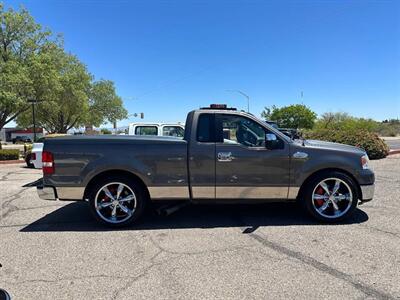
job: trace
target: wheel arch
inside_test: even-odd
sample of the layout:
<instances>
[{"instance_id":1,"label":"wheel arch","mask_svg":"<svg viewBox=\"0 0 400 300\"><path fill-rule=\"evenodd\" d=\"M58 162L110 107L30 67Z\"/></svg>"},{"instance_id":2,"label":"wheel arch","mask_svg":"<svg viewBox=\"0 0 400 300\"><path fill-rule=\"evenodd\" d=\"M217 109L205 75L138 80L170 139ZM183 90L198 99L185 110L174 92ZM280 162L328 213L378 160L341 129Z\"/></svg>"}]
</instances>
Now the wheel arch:
<instances>
[{"instance_id":1,"label":"wheel arch","mask_svg":"<svg viewBox=\"0 0 400 300\"><path fill-rule=\"evenodd\" d=\"M84 199L88 199L89 192L94 185L97 180L107 177L117 176L120 176L128 178L138 183L142 187L145 192L147 199L150 199L150 196L149 191L146 185L141 178L137 175L131 172L125 170L117 169L113 169L109 170L106 170L99 173L92 177L89 181L85 188L84 195Z\"/></svg>"},{"instance_id":2,"label":"wheel arch","mask_svg":"<svg viewBox=\"0 0 400 300\"><path fill-rule=\"evenodd\" d=\"M347 171L343 169L339 168L325 168L316 171L309 175L304 181L300 187L300 189L297 196L297 199L301 198L304 194L306 186L316 177L324 173L335 172L340 172L350 177L356 184L357 194L359 199L362 199L362 193L360 185L354 175Z\"/></svg>"}]
</instances>

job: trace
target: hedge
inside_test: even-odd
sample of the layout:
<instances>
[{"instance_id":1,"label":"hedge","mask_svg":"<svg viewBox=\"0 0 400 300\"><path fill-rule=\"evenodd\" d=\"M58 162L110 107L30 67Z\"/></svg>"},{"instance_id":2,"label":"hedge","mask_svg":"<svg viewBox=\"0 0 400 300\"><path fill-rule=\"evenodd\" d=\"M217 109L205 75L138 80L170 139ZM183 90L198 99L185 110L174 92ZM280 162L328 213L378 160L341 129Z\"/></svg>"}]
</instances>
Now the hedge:
<instances>
[{"instance_id":1,"label":"hedge","mask_svg":"<svg viewBox=\"0 0 400 300\"><path fill-rule=\"evenodd\" d=\"M366 131L356 130L343 130L323 129L313 131L309 131L304 133L304 137L308 139L313 139L333 142L351 145L364 149L367 153L370 159L379 159L384 158L388 155L389 151L389 147L383 140L379 138L377 134Z\"/></svg>"},{"instance_id":2,"label":"hedge","mask_svg":"<svg viewBox=\"0 0 400 300\"><path fill-rule=\"evenodd\" d=\"M19 150L17 149L1 149L0 152L0 160L18 160L19 158Z\"/></svg>"}]
</instances>

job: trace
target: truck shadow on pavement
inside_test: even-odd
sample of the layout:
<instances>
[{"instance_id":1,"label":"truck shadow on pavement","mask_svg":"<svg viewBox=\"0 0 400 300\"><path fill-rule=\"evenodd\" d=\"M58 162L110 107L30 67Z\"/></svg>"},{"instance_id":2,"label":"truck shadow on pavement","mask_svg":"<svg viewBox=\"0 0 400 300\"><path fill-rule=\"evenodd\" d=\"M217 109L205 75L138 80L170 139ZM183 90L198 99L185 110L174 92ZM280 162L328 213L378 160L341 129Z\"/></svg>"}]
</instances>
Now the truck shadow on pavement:
<instances>
[{"instance_id":1,"label":"truck shadow on pavement","mask_svg":"<svg viewBox=\"0 0 400 300\"><path fill-rule=\"evenodd\" d=\"M243 227L243 233L252 233L260 227L271 226L279 226L302 225L309 226L322 224L309 217L298 204L292 203L277 203L250 205L190 205L168 216L159 216L154 210L149 209L143 217L140 223L135 225L120 229L111 229L95 221L89 210L87 202L73 202L62 207L50 213L21 229L22 232L45 232L78 231L143 230L173 229L206 228L235 227ZM357 208L352 217L345 221L331 226L361 223L368 221L368 214Z\"/></svg>"}]
</instances>

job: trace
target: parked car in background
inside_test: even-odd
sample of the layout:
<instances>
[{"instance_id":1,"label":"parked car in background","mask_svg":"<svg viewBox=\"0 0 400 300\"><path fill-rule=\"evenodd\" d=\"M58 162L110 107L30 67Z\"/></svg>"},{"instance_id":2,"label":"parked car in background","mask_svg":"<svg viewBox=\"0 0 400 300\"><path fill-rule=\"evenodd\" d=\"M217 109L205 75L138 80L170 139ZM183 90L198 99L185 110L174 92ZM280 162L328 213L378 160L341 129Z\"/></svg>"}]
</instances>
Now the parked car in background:
<instances>
[{"instance_id":1,"label":"parked car in background","mask_svg":"<svg viewBox=\"0 0 400 300\"><path fill-rule=\"evenodd\" d=\"M12 139L12 143L14 144L23 143L32 143L32 140L27 136L16 136L16 137Z\"/></svg>"},{"instance_id":2,"label":"parked car in background","mask_svg":"<svg viewBox=\"0 0 400 300\"><path fill-rule=\"evenodd\" d=\"M42 167L42 155L45 138L46 139L62 136L64 136L67 134L50 134L46 136L39 139L34 143L33 143L31 151L30 151L25 155L25 159L27 166L32 168L41 169Z\"/></svg>"},{"instance_id":3,"label":"parked car in background","mask_svg":"<svg viewBox=\"0 0 400 300\"><path fill-rule=\"evenodd\" d=\"M195 110L188 114L183 139L157 136L129 136L107 135L46 139L43 154L43 181L36 187L40 197L47 200L87 200L91 211L97 220L113 227L128 225L138 220L149 201L160 201L173 200L197 204L214 202L247 203L257 203L275 201L298 201L313 217L326 222L335 222L345 219L355 211L358 203L372 200L374 192L374 174L368 164L369 160L364 150L352 146L319 141L297 141L291 139L275 128L247 113L228 108L224 105L212 105L211 107ZM155 134L161 127L153 126L151 133ZM136 127L138 134L146 129Z\"/></svg>"},{"instance_id":4,"label":"parked car in background","mask_svg":"<svg viewBox=\"0 0 400 300\"><path fill-rule=\"evenodd\" d=\"M130 135L140 135L161 136L169 136L183 138L184 134L184 126L179 123L130 123L128 133Z\"/></svg>"},{"instance_id":5,"label":"parked car in background","mask_svg":"<svg viewBox=\"0 0 400 300\"><path fill-rule=\"evenodd\" d=\"M277 122L268 120L265 121L265 122L272 127L277 129L284 134L292 139L300 139L301 137L299 130L291 128L280 128Z\"/></svg>"}]
</instances>

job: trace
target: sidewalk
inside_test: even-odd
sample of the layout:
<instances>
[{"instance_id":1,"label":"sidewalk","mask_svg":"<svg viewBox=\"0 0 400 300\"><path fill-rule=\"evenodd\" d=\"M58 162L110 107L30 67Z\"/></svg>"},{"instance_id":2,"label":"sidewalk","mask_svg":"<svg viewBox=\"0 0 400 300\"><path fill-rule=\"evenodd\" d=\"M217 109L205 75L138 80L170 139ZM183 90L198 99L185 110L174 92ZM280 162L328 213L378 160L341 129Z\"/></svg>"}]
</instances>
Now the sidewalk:
<instances>
[{"instance_id":1,"label":"sidewalk","mask_svg":"<svg viewBox=\"0 0 400 300\"><path fill-rule=\"evenodd\" d=\"M389 155L398 154L400 153L400 137L398 136L396 137L381 137L386 143L389 147L390 149Z\"/></svg>"}]
</instances>

